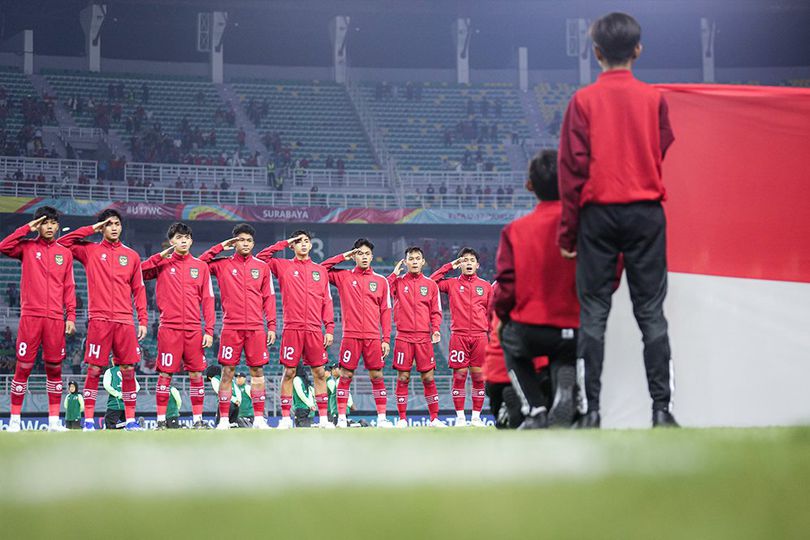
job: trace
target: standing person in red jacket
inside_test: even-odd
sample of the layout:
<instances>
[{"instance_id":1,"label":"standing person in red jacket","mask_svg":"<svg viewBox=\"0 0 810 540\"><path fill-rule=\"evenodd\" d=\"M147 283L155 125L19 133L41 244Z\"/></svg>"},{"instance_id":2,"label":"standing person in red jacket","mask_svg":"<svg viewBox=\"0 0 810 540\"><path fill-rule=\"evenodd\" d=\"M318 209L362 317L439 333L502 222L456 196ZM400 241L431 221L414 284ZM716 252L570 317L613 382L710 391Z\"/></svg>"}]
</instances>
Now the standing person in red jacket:
<instances>
[{"instance_id":1,"label":"standing person in red jacket","mask_svg":"<svg viewBox=\"0 0 810 540\"><path fill-rule=\"evenodd\" d=\"M157 430L167 430L166 412L169 401L173 374L179 372L182 364L189 376L194 429L208 429L202 418L205 389L202 374L206 367L204 349L212 346L215 320L214 297L208 264L190 255L190 249L193 242L191 228L183 223L173 223L166 234L171 246L146 260L142 267L144 280L157 279L156 296L160 317L160 325L158 329L158 346L156 367L158 378L156 392ZM205 330L201 326L200 309L204 316Z\"/></svg>"},{"instance_id":2,"label":"standing person in red jacket","mask_svg":"<svg viewBox=\"0 0 810 540\"><path fill-rule=\"evenodd\" d=\"M115 209L108 209L101 212L95 225L82 227L60 238L59 243L71 250L75 259L84 265L86 270L89 301L89 320L86 341L85 361L88 365L83 394L85 405L85 419L83 430L94 431L94 412L99 380L103 368L109 365L109 356L111 351L115 365L119 366L122 379L122 398L125 408L126 430L141 430L135 419L135 410L137 395L134 366L140 361L141 352L138 342L146 336L148 319L145 289L141 269L141 259L135 251L121 243L122 221L120 214ZM81 239L99 232L104 237L100 243L87 242ZM133 297L138 319L137 336L133 324Z\"/></svg>"},{"instance_id":3,"label":"standing person in red jacket","mask_svg":"<svg viewBox=\"0 0 810 540\"><path fill-rule=\"evenodd\" d=\"M674 138L668 117L667 103L656 89L634 78L631 68L641 52L641 28L635 19L625 13L611 13L596 21L590 30L596 56L603 70L596 83L578 91L568 105L561 132L559 151L559 189L563 203L558 242L563 257L577 258L577 286L581 307L581 332L578 345L579 373L583 374L586 400L582 404L580 427L600 427L600 382L604 353L604 337L618 257L623 255L635 317L643 335L645 368L652 402L652 422L654 426L678 426L671 412L673 374L667 322L662 309L667 290L666 222L662 204L665 194L662 178L662 161Z\"/></svg>"},{"instance_id":4,"label":"standing person in red jacket","mask_svg":"<svg viewBox=\"0 0 810 540\"><path fill-rule=\"evenodd\" d=\"M464 408L466 395L466 381L468 370L472 381L472 408L471 425L477 427L486 427L480 416L485 396L484 380L482 371L488 338L488 314L492 298L492 288L490 283L478 277L476 273L479 267L479 254L471 247L464 247L459 252L457 259L441 267L429 277L437 282L440 291L448 295L451 315L451 334L449 350L449 366L453 371L452 397L457 416L455 427L467 427ZM461 275L451 279L445 279L446 274L461 267Z\"/></svg>"},{"instance_id":5,"label":"standing person in red jacket","mask_svg":"<svg viewBox=\"0 0 810 540\"><path fill-rule=\"evenodd\" d=\"M494 299L494 311L502 323L500 341L513 385L522 398L525 418L519 429L547 428L548 423L569 428L574 418L574 401L576 338L579 321L579 306L576 294L576 266L573 260L561 258L556 243L556 236L560 221L561 205L557 188L556 151L544 151L531 162L527 187L535 192L540 202L531 213L508 224L502 231L497 257L496 289ZM547 409L548 397L543 390L534 363L534 357L548 356L555 394L551 411Z\"/></svg>"},{"instance_id":6,"label":"standing person in red jacket","mask_svg":"<svg viewBox=\"0 0 810 540\"><path fill-rule=\"evenodd\" d=\"M328 421L328 395L324 366L328 360L326 350L333 342L334 328L334 312L326 268L313 262L309 255L312 246L310 233L299 229L290 239L280 241L263 250L257 256L267 264L279 283L282 295L283 325L280 361L284 368L281 390L281 400L282 418L278 427L283 430L292 427L291 413L293 384L299 359L303 358L304 364L310 367L312 371L320 428L334 429L335 425ZM294 252L294 259L273 258L274 254L290 247Z\"/></svg>"},{"instance_id":7,"label":"standing person in red jacket","mask_svg":"<svg viewBox=\"0 0 810 540\"><path fill-rule=\"evenodd\" d=\"M32 221L22 226L0 242L0 253L21 261L22 268L21 283L21 311L16 346L16 366L11 388L11 413L7 432L20 432L20 415L28 380L41 345L47 380L46 385L49 409L49 431L66 431L58 419L62 390L61 363L65 356L65 335L75 332L75 284L72 265L73 257L68 249L56 243L56 236L59 230L59 215L55 208L44 206L37 209ZM31 239L23 238L31 232L36 232L38 237Z\"/></svg>"},{"instance_id":8,"label":"standing person in red jacket","mask_svg":"<svg viewBox=\"0 0 810 540\"><path fill-rule=\"evenodd\" d=\"M340 354L340 377L337 388L338 427L348 427L346 413L350 387L354 373L358 366L361 355L369 375L378 416L377 427L390 428L394 425L386 418L387 396L383 376L384 358L390 353L391 319L392 305L388 282L386 278L374 272L371 267L374 245L367 238L359 238L351 250L326 260L322 264L328 271L329 281L338 288L343 317L343 335ZM351 270L336 269L336 265L353 259L356 266Z\"/></svg>"},{"instance_id":9,"label":"standing person in red jacket","mask_svg":"<svg viewBox=\"0 0 810 540\"><path fill-rule=\"evenodd\" d=\"M409 427L406 420L410 374L414 361L421 376L432 427L447 427L443 421L438 419L439 399L434 378L435 362L433 345L441 341L440 327L442 319L442 313L440 293L436 283L421 273L426 261L420 247L408 247L405 252L405 259L399 261L387 279L394 299L394 320L397 331L394 352L393 366L398 372L396 394L399 417L396 427L401 428ZM408 271L404 276L399 276L403 265L407 265Z\"/></svg>"},{"instance_id":10,"label":"standing person in red jacket","mask_svg":"<svg viewBox=\"0 0 810 540\"><path fill-rule=\"evenodd\" d=\"M230 429L229 416L230 405L233 394L233 377L244 350L251 377L251 395L254 411L253 427L257 429L270 429L264 416L266 396L263 368L269 361L268 347L276 341L276 315L275 292L267 265L251 254L255 245L255 230L250 225L242 223L232 229L232 238L214 246L201 255L200 260L208 263L211 273L218 279L224 316L218 356L218 362L223 366L218 394L220 419L216 429ZM235 250L235 254L226 258L214 258L225 250Z\"/></svg>"}]
</instances>

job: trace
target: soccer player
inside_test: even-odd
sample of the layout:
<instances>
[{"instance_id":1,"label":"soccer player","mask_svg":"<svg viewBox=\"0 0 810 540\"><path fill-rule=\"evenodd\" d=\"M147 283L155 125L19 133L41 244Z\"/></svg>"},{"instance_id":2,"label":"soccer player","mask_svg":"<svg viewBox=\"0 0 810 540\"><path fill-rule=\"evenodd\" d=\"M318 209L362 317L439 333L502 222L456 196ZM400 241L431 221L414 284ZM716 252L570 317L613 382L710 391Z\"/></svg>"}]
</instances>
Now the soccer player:
<instances>
[{"instance_id":1,"label":"soccer player","mask_svg":"<svg viewBox=\"0 0 810 540\"><path fill-rule=\"evenodd\" d=\"M666 193L662 178L662 162L674 138L668 115L667 102L658 90L633 77L632 66L642 52L640 24L632 17L623 13L611 13L595 21L590 31L596 57L602 69L597 82L574 93L564 117L559 144L559 187L562 209L558 240L561 256L577 260L577 290L582 311L578 348L578 371L584 380L585 399L581 404L580 428L600 427L600 397L605 333L618 257L622 253L635 317L643 336L644 348L643 356L652 404L652 426L674 427L678 425L672 414L673 371L667 321L662 309L667 292L666 219L662 204Z\"/></svg>"},{"instance_id":2,"label":"soccer player","mask_svg":"<svg viewBox=\"0 0 810 540\"><path fill-rule=\"evenodd\" d=\"M429 277L437 283L440 291L448 295L451 315L451 334L449 350L449 366L453 371L452 396L457 416L456 427L463 427L467 425L464 408L466 395L466 381L468 370L472 381L472 408L471 425L477 427L485 427L485 423L480 418L485 396L484 380L482 371L488 339L489 318L488 314L492 298L492 288L490 283L478 277L476 273L479 267L479 255L473 248L465 247L459 251L457 259L441 267ZM461 268L461 275L452 279L445 279L446 273Z\"/></svg>"},{"instance_id":3,"label":"soccer player","mask_svg":"<svg viewBox=\"0 0 810 540\"><path fill-rule=\"evenodd\" d=\"M75 285L73 273L73 257L69 250L56 242L56 236L59 230L59 215L53 207L44 206L37 209L33 220L19 228L0 242L0 253L21 261L22 270L21 285L21 312L16 344L16 366L11 388L11 413L7 430L12 433L20 431L20 415L29 377L41 346L45 364L49 417L48 431L66 431L59 419L62 389L61 363L65 356L65 335L75 332ZM31 232L37 233L36 238L24 238Z\"/></svg>"},{"instance_id":4,"label":"soccer player","mask_svg":"<svg viewBox=\"0 0 810 540\"><path fill-rule=\"evenodd\" d=\"M405 258L399 261L387 279L394 299L394 321L396 325L397 333L395 342L393 366L398 372L396 391L397 406L399 417L396 427L403 428L408 426L406 419L410 374L414 361L421 376L432 427L447 427L445 423L438 418L439 400L434 378L435 362L433 345L441 340L440 327L442 316L441 300L437 284L422 274L422 269L426 263L422 250L417 247L408 247L405 252ZM407 265L408 271L404 276L399 276L403 265Z\"/></svg>"},{"instance_id":5,"label":"soccer player","mask_svg":"<svg viewBox=\"0 0 810 540\"><path fill-rule=\"evenodd\" d=\"M233 237L214 246L199 258L208 264L219 285L224 316L218 359L223 368L218 392L220 419L216 429L227 429L231 426L228 421L230 405L233 394L233 377L244 350L247 364L251 375L251 394L254 410L253 429L270 429L264 416L266 395L263 367L269 360L268 347L276 341L276 308L274 290L268 266L252 254L255 243L255 229L245 223L236 225L232 231ZM232 256L225 258L214 258L225 250L236 250Z\"/></svg>"},{"instance_id":6,"label":"soccer player","mask_svg":"<svg viewBox=\"0 0 810 540\"><path fill-rule=\"evenodd\" d=\"M266 262L278 282L282 292L283 326L280 361L284 368L280 395L282 415L278 428L285 429L292 427L290 413L293 385L299 360L303 357L304 363L312 370L320 428L332 429L336 426L328 421L328 397L324 367L327 362L326 349L333 343L334 325L334 312L326 268L313 262L309 255L312 246L310 233L299 229L290 239L279 241L260 252L257 257ZM290 259L273 258L273 254L289 247L294 251L294 257Z\"/></svg>"},{"instance_id":7,"label":"soccer player","mask_svg":"<svg viewBox=\"0 0 810 540\"><path fill-rule=\"evenodd\" d=\"M325 260L322 264L328 271L329 281L338 288L343 317L343 336L340 353L340 376L336 393L338 421L336 427L343 428L348 426L346 412L350 385L361 356L369 375L378 416L377 427L390 428L394 425L386 418L387 396L383 375L384 359L390 352L391 318L392 305L388 281L382 275L375 273L371 267L374 246L367 238L360 238L355 242L352 250ZM340 262L354 260L356 266L351 270L343 270L335 268Z\"/></svg>"},{"instance_id":8,"label":"soccer player","mask_svg":"<svg viewBox=\"0 0 810 540\"><path fill-rule=\"evenodd\" d=\"M214 296L208 265L189 253L193 243L191 227L183 223L174 223L168 228L167 237L171 245L163 251L152 256L144 262L142 269L145 280L157 279L156 298L160 316L160 323L157 336L158 346L156 368L158 375L156 394L157 418L157 430L167 429L166 412L169 401L173 374L184 368L189 375L193 423L194 429L209 429L202 419L205 390L202 373L206 368L204 349L212 346L215 320ZM200 310L204 315L205 329L201 328Z\"/></svg>"},{"instance_id":9,"label":"soccer player","mask_svg":"<svg viewBox=\"0 0 810 540\"><path fill-rule=\"evenodd\" d=\"M137 392L134 367L139 361L141 354L138 342L146 336L148 320L146 297L139 254L119 241L123 227L120 213L113 209L106 209L100 213L96 224L80 228L60 238L59 243L68 248L79 262L85 266L89 300L89 320L86 341L85 361L88 365L83 394L85 402L85 420L83 430L94 431L94 414L101 370L108 365L110 352L121 372L123 401L125 409L126 430L141 430L135 419ZM98 243L89 242L82 239L95 233L102 233L103 239ZM137 334L133 325L133 298L138 319Z\"/></svg>"}]
</instances>

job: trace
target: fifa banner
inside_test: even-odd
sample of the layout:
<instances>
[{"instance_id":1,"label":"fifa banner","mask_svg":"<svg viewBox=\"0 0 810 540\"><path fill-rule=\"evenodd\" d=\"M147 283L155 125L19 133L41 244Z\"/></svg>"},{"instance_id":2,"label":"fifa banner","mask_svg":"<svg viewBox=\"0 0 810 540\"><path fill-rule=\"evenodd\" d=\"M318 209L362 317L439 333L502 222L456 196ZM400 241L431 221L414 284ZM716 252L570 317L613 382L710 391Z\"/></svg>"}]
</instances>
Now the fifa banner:
<instances>
[{"instance_id":1,"label":"fifa banner","mask_svg":"<svg viewBox=\"0 0 810 540\"><path fill-rule=\"evenodd\" d=\"M140 202L91 201L71 199L49 198L0 197L0 213L31 213L40 206L47 205L54 207L65 215L82 216L94 216L106 208L115 208L126 218L139 219L156 219L194 221L232 221L294 223L397 224L504 224L526 213L526 209L467 209L389 209L302 207L285 207L234 205L158 204Z\"/></svg>"},{"instance_id":2,"label":"fifa banner","mask_svg":"<svg viewBox=\"0 0 810 540\"><path fill-rule=\"evenodd\" d=\"M675 141L664 160L663 173L667 194L669 292L665 308L669 323L675 386L673 409L680 422L694 426L754 426L810 423L810 399L806 399L810 371L810 89L711 85L660 85L669 106ZM603 425L610 427L642 427L650 424L650 406L642 358L641 336L633 319L626 281L616 294L608 328L602 398Z\"/></svg>"}]
</instances>

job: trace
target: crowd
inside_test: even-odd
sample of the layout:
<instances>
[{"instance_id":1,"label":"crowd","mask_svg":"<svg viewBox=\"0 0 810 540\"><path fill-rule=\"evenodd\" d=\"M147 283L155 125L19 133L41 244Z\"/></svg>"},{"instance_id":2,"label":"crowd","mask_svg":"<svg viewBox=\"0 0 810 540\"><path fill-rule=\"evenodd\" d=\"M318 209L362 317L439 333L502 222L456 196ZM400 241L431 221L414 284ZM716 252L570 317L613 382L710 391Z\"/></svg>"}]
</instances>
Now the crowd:
<instances>
[{"instance_id":1,"label":"crowd","mask_svg":"<svg viewBox=\"0 0 810 540\"><path fill-rule=\"evenodd\" d=\"M42 125L55 123L54 104L51 98L42 99L29 95L24 96L16 101L5 86L0 85L0 155L9 156L50 157L58 157L53 149L47 149L44 144L42 134ZM6 128L10 118L19 112L23 125L15 132Z\"/></svg>"}]
</instances>

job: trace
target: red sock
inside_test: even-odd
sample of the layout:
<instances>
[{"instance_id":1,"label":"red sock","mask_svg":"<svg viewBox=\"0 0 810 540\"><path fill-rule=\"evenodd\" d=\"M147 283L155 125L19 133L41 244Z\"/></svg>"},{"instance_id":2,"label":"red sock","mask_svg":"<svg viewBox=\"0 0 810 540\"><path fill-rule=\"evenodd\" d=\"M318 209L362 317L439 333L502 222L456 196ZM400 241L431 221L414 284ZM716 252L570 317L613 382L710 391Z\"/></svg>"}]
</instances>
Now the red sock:
<instances>
[{"instance_id":1,"label":"red sock","mask_svg":"<svg viewBox=\"0 0 810 540\"><path fill-rule=\"evenodd\" d=\"M328 412L328 393L321 393L315 395L316 402L319 416L327 416Z\"/></svg>"},{"instance_id":2,"label":"red sock","mask_svg":"<svg viewBox=\"0 0 810 540\"><path fill-rule=\"evenodd\" d=\"M50 417L58 417L60 413L61 402L63 386L62 381L62 370L61 363L45 363L46 377L46 389L48 397L48 408Z\"/></svg>"},{"instance_id":3,"label":"red sock","mask_svg":"<svg viewBox=\"0 0 810 540\"><path fill-rule=\"evenodd\" d=\"M85 378L83 393L83 397L85 408L84 413L86 421L94 421L94 411L98 392L98 388L100 376L100 370L89 367Z\"/></svg>"},{"instance_id":4,"label":"red sock","mask_svg":"<svg viewBox=\"0 0 810 540\"><path fill-rule=\"evenodd\" d=\"M423 381L424 393L431 421L437 418L439 409L439 397L434 379L429 381Z\"/></svg>"},{"instance_id":5,"label":"red sock","mask_svg":"<svg viewBox=\"0 0 810 540\"><path fill-rule=\"evenodd\" d=\"M135 411L137 399L137 390L134 369L121 369L122 383L122 401L124 402L125 410L125 418L127 422L134 420L135 416Z\"/></svg>"},{"instance_id":6,"label":"red sock","mask_svg":"<svg viewBox=\"0 0 810 540\"><path fill-rule=\"evenodd\" d=\"M472 384L472 395L473 411L479 412L482 410L486 393L485 392L485 385L483 373L479 372L471 372Z\"/></svg>"},{"instance_id":7,"label":"red sock","mask_svg":"<svg viewBox=\"0 0 810 540\"><path fill-rule=\"evenodd\" d=\"M20 415L27 387L27 383L34 364L22 363L17 361L11 389L11 414Z\"/></svg>"},{"instance_id":8,"label":"red sock","mask_svg":"<svg viewBox=\"0 0 810 540\"><path fill-rule=\"evenodd\" d=\"M229 418L230 405L232 394L233 383L232 382L226 390L222 384L221 384L218 395L219 397L219 407L220 421L224 418L227 422Z\"/></svg>"},{"instance_id":9,"label":"red sock","mask_svg":"<svg viewBox=\"0 0 810 540\"><path fill-rule=\"evenodd\" d=\"M405 420L406 418L408 401L409 381L405 381L397 380L396 390L397 406L400 419Z\"/></svg>"},{"instance_id":10,"label":"red sock","mask_svg":"<svg viewBox=\"0 0 810 540\"><path fill-rule=\"evenodd\" d=\"M336 393L337 409L339 415L345 415L347 410L350 387L352 379L345 377L340 377L337 387Z\"/></svg>"},{"instance_id":11,"label":"red sock","mask_svg":"<svg viewBox=\"0 0 810 540\"><path fill-rule=\"evenodd\" d=\"M387 405L387 392L384 380L381 376L380 378L372 378L371 380L373 397L374 399L378 415L383 415L386 413Z\"/></svg>"},{"instance_id":12,"label":"red sock","mask_svg":"<svg viewBox=\"0 0 810 540\"><path fill-rule=\"evenodd\" d=\"M205 393L203 377L200 375L195 377L190 377L190 399L192 407L192 414L195 416L202 416Z\"/></svg>"},{"instance_id":13,"label":"red sock","mask_svg":"<svg viewBox=\"0 0 810 540\"><path fill-rule=\"evenodd\" d=\"M171 378L164 375L159 375L155 392L156 396L156 411L157 415L165 417L170 394L170 390Z\"/></svg>"},{"instance_id":14,"label":"red sock","mask_svg":"<svg viewBox=\"0 0 810 540\"><path fill-rule=\"evenodd\" d=\"M264 386L260 388L255 387L251 385L251 397L254 413L254 418L264 417L265 408L266 394Z\"/></svg>"},{"instance_id":15,"label":"red sock","mask_svg":"<svg viewBox=\"0 0 810 540\"><path fill-rule=\"evenodd\" d=\"M283 395L283 393L280 397L280 402L282 417L290 417L290 413L292 404L292 395Z\"/></svg>"},{"instance_id":16,"label":"red sock","mask_svg":"<svg viewBox=\"0 0 810 540\"><path fill-rule=\"evenodd\" d=\"M452 384L452 398L455 410L458 412L464 412L466 393L466 385L467 371L458 369L460 370L454 370Z\"/></svg>"}]
</instances>

